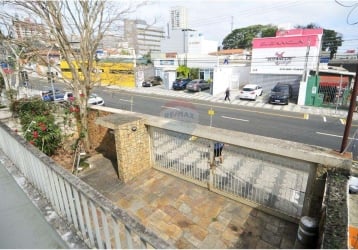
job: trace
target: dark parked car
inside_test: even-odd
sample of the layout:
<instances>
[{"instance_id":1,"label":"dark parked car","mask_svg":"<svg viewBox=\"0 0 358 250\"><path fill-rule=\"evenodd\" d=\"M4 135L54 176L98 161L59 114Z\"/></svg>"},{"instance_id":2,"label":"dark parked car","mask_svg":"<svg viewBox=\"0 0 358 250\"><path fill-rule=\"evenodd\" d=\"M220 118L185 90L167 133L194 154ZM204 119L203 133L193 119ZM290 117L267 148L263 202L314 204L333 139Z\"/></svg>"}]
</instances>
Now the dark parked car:
<instances>
[{"instance_id":1,"label":"dark parked car","mask_svg":"<svg viewBox=\"0 0 358 250\"><path fill-rule=\"evenodd\" d=\"M210 89L210 83L202 79L196 79L191 81L187 84L186 88L188 91L192 91L199 92L206 89Z\"/></svg>"},{"instance_id":2,"label":"dark parked car","mask_svg":"<svg viewBox=\"0 0 358 250\"><path fill-rule=\"evenodd\" d=\"M53 101L54 99L53 90L51 89L47 89L49 90L42 91L41 94L43 100L46 101ZM62 94L60 90L56 89L54 89L55 93L55 96L56 100L59 99Z\"/></svg>"},{"instance_id":3,"label":"dark parked car","mask_svg":"<svg viewBox=\"0 0 358 250\"><path fill-rule=\"evenodd\" d=\"M144 87L151 87L157 85L161 85L162 83L162 78L158 76L152 76L154 77L150 77L143 82L142 85Z\"/></svg>"},{"instance_id":4,"label":"dark parked car","mask_svg":"<svg viewBox=\"0 0 358 250\"><path fill-rule=\"evenodd\" d=\"M187 85L187 84L192 80L188 78L184 79L178 78L180 79L176 79L173 83L173 89L176 90L181 90L185 89Z\"/></svg>"},{"instance_id":5,"label":"dark parked car","mask_svg":"<svg viewBox=\"0 0 358 250\"><path fill-rule=\"evenodd\" d=\"M273 89L272 88L271 93L269 99L269 103L276 104L283 104L288 105L289 101L292 97L292 87L290 84L284 83L277 83Z\"/></svg>"}]
</instances>

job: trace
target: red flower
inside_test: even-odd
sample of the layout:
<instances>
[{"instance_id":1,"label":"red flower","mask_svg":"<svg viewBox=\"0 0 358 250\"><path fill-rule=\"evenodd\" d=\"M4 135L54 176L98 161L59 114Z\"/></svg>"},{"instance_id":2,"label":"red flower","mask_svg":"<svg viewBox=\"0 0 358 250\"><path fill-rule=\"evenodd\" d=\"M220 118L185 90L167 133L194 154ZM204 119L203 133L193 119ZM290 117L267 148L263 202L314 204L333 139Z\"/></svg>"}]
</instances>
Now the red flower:
<instances>
[{"instance_id":1,"label":"red flower","mask_svg":"<svg viewBox=\"0 0 358 250\"><path fill-rule=\"evenodd\" d=\"M39 136L38 131L33 131L33 136L36 140Z\"/></svg>"},{"instance_id":2,"label":"red flower","mask_svg":"<svg viewBox=\"0 0 358 250\"><path fill-rule=\"evenodd\" d=\"M76 99L72 96L70 97L69 98L70 103L71 102L75 100Z\"/></svg>"},{"instance_id":3,"label":"red flower","mask_svg":"<svg viewBox=\"0 0 358 250\"><path fill-rule=\"evenodd\" d=\"M34 141L29 141L30 144L35 145Z\"/></svg>"}]
</instances>

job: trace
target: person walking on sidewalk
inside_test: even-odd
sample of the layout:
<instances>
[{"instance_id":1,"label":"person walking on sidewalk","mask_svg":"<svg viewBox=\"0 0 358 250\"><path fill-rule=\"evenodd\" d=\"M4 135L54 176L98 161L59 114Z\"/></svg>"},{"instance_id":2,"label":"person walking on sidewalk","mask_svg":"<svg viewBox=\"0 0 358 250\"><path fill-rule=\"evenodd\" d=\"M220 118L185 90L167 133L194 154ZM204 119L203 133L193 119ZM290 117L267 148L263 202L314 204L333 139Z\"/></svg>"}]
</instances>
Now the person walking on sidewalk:
<instances>
[{"instance_id":1,"label":"person walking on sidewalk","mask_svg":"<svg viewBox=\"0 0 358 250\"><path fill-rule=\"evenodd\" d=\"M225 92L225 97L224 101L229 100L227 101L231 102L230 97L230 91L229 87L228 87Z\"/></svg>"}]
</instances>

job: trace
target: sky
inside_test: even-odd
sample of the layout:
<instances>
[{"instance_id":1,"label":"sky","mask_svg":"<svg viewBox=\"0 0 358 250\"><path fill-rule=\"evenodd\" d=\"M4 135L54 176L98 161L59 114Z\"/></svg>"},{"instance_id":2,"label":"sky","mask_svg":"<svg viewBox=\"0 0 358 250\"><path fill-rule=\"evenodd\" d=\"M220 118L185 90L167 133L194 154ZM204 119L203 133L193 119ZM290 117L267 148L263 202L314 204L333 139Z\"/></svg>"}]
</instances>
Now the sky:
<instances>
[{"instance_id":1,"label":"sky","mask_svg":"<svg viewBox=\"0 0 358 250\"><path fill-rule=\"evenodd\" d=\"M154 0L149 4L140 8L133 14L133 18L143 19L150 23L155 23L155 26L161 26L165 27L170 20L170 7L182 6L187 8L188 22L189 27L204 35L205 39L218 41L220 45L226 35L230 34L231 30L258 24L265 25L272 24L287 27L299 25L304 26L313 23L325 29L330 29L342 34L344 42L339 51L343 51L349 49L354 49L358 50L358 12L358 0L251 0Z\"/></svg>"}]
</instances>

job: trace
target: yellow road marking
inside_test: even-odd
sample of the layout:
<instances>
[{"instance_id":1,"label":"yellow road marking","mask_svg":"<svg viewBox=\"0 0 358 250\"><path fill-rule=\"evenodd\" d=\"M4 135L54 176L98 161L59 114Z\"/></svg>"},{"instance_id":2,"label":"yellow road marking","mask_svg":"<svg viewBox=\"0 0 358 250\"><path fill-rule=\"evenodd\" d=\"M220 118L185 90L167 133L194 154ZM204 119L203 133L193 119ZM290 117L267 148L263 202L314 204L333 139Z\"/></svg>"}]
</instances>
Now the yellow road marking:
<instances>
[{"instance_id":1,"label":"yellow road marking","mask_svg":"<svg viewBox=\"0 0 358 250\"><path fill-rule=\"evenodd\" d=\"M309 114L305 113L304 115L304 119L308 120L309 118Z\"/></svg>"},{"instance_id":2,"label":"yellow road marking","mask_svg":"<svg viewBox=\"0 0 358 250\"><path fill-rule=\"evenodd\" d=\"M340 120L341 124L345 125L346 123L346 119L342 118Z\"/></svg>"}]
</instances>

